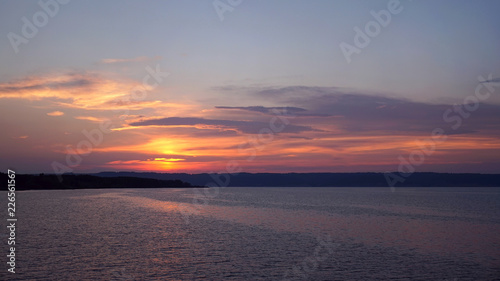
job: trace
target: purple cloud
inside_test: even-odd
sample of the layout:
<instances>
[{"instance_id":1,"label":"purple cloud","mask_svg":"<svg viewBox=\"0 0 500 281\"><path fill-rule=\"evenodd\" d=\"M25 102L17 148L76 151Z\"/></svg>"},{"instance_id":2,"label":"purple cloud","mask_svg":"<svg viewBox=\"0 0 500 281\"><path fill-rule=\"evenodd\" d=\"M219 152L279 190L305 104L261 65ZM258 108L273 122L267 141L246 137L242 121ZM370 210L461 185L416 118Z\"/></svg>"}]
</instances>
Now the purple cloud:
<instances>
[{"instance_id":1,"label":"purple cloud","mask_svg":"<svg viewBox=\"0 0 500 281\"><path fill-rule=\"evenodd\" d=\"M260 133L262 129L269 128L270 126L269 122L251 121L220 120L216 119L209 119L193 117L166 117L168 118L152 119L131 123L130 126L190 126L201 125L218 126L236 130L248 134L256 134ZM298 133L308 131L317 131L309 126L303 126L287 124L281 132L284 133Z\"/></svg>"}]
</instances>

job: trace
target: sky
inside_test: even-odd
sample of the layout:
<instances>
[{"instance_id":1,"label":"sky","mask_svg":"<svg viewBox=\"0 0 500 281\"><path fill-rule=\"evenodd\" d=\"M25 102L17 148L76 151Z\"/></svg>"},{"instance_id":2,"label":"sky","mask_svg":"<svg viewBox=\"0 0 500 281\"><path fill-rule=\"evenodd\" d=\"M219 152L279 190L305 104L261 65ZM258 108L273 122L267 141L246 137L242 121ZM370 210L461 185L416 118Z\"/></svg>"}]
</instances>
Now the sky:
<instances>
[{"instance_id":1,"label":"sky","mask_svg":"<svg viewBox=\"0 0 500 281\"><path fill-rule=\"evenodd\" d=\"M425 0L315 1L279 0L117 1L21 0L0 2L0 159L1 170L14 169L20 173L45 173L117 171L183 172L187 173L243 171L248 172L461 172L500 173L500 5L499 1Z\"/></svg>"}]
</instances>

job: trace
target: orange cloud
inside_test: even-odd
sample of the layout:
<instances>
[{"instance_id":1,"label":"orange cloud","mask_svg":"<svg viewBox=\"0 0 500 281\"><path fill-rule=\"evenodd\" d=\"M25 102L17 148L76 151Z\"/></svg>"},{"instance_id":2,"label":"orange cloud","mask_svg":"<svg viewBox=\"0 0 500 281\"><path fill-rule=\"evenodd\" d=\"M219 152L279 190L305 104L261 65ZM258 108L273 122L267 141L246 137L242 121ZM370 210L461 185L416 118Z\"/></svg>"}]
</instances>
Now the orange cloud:
<instances>
[{"instance_id":1,"label":"orange cloud","mask_svg":"<svg viewBox=\"0 0 500 281\"><path fill-rule=\"evenodd\" d=\"M125 169L144 170L148 170L163 171L168 170L168 171L185 169L187 166L178 164L179 161L183 161L186 159L168 158L152 158L154 159L140 160L123 160L111 161L106 164L115 168ZM194 166L191 162L188 166L193 167Z\"/></svg>"},{"instance_id":2,"label":"orange cloud","mask_svg":"<svg viewBox=\"0 0 500 281\"><path fill-rule=\"evenodd\" d=\"M381 171L397 169L400 155L407 157L415 150L420 149L418 142L427 140L439 120L425 119L421 122L406 103L396 103L392 107L380 105L378 98L373 101L357 96L345 99L340 105L333 101L322 99L315 104L290 103L296 107L230 106L210 108L194 102L179 103L156 100L133 100L132 89L141 84L136 81L93 73L72 73L28 77L6 83L0 83L0 99L17 99L28 101L20 103L33 109L32 101L43 100L35 104L38 108L32 112L34 116L42 115L43 119L26 118L26 124L33 124L32 120L52 122L46 126L55 132L47 135L46 130L39 130L37 122L33 127L19 126L11 134L9 140L20 147L17 151L32 154L36 146L30 146L31 151L25 152L28 143L34 142L52 160L54 153L64 159L68 145L75 148L73 153L84 154L86 150L78 148L80 141L87 139L81 130L94 131L99 129L99 125L75 120L84 120L97 123L109 118L113 126L112 131L103 135L103 141L92 147L92 152L83 157L85 163L74 170L86 168L125 170L199 172L222 171L230 160L237 161L244 171L250 172L329 171ZM447 165L464 164L485 165L497 161L500 144L496 127L483 125L476 131L468 129L448 135L446 140L435 145L435 151L426 157L424 165ZM270 120L276 119L276 110L286 109L294 117L273 125L284 127L277 132L272 133ZM487 112L477 111L473 117L482 120L496 120L496 107L484 107ZM75 118L52 118L46 116L63 116L65 112ZM443 109L430 106L426 111L433 112ZM148 96L159 92L149 88ZM409 120L405 119L408 110L411 114ZM271 134L262 133L264 128ZM58 108L46 109L54 105Z\"/></svg>"},{"instance_id":3,"label":"orange cloud","mask_svg":"<svg viewBox=\"0 0 500 281\"><path fill-rule=\"evenodd\" d=\"M60 116L64 115L64 112L58 111L55 111L47 113L48 116Z\"/></svg>"},{"instance_id":4,"label":"orange cloud","mask_svg":"<svg viewBox=\"0 0 500 281\"><path fill-rule=\"evenodd\" d=\"M0 83L0 98L13 98L31 100L53 99L60 106L85 109L113 109L122 107L126 107L132 109L142 108L154 105L151 101L144 101L134 100L134 91L143 90L140 95L144 97L144 92L147 94L152 88L136 81L112 79L93 73L73 73L71 74L55 74L43 76L34 76L6 83Z\"/></svg>"},{"instance_id":5,"label":"orange cloud","mask_svg":"<svg viewBox=\"0 0 500 281\"><path fill-rule=\"evenodd\" d=\"M89 116L78 116L73 118L80 120L85 120L95 122L102 122L106 120L106 118L101 118Z\"/></svg>"}]
</instances>

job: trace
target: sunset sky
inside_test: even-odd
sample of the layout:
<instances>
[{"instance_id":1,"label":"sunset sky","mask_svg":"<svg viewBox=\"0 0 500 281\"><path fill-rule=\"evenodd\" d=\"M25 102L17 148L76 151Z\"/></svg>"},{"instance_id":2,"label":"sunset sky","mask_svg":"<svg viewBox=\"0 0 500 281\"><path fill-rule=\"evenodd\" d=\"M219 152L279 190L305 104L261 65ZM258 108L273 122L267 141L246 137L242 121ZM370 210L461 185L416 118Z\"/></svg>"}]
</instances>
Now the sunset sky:
<instances>
[{"instance_id":1,"label":"sunset sky","mask_svg":"<svg viewBox=\"0 0 500 281\"><path fill-rule=\"evenodd\" d=\"M9 167L21 173L124 171L185 172L219 172L234 164L247 172L331 172L396 171L404 158L412 161L416 171L500 173L500 1L415 0L317 1L274 0L120 1L42 1L34 1L0 1L0 124L1 128L0 165L3 172ZM356 51L347 56L342 46L347 45Z\"/></svg>"}]
</instances>

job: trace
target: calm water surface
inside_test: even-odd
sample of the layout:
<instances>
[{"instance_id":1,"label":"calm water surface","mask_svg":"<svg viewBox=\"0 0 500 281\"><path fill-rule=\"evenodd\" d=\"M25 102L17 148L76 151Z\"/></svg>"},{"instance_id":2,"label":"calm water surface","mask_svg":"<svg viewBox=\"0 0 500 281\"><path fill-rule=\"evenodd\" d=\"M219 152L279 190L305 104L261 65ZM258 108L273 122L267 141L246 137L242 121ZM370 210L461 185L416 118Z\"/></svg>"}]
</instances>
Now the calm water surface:
<instances>
[{"instance_id":1,"label":"calm water surface","mask_svg":"<svg viewBox=\"0 0 500 281\"><path fill-rule=\"evenodd\" d=\"M0 275L0 280L301 280L500 280L500 188L400 188L393 192L388 188L226 188L221 190L187 189L122 189L100 190L36 191L17 192L17 215L16 274L8 274L6 264ZM2 193L2 205L6 206L6 194ZM1 234L5 241L7 237L5 231Z\"/></svg>"}]
</instances>

